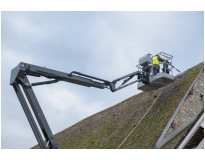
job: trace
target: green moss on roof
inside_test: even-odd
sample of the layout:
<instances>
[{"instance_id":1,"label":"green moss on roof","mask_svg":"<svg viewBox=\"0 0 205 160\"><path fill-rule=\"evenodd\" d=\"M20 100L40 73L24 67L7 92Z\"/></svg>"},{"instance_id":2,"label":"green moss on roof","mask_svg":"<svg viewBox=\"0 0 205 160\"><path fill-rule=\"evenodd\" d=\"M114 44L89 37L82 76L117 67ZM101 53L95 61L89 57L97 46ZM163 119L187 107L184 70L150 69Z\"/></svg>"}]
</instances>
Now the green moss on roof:
<instances>
[{"instance_id":1,"label":"green moss on roof","mask_svg":"<svg viewBox=\"0 0 205 160\"><path fill-rule=\"evenodd\" d=\"M105 110L91 116L60 132L55 135L59 148L76 148L111 148L115 149L122 143L124 139L127 138L126 141L122 144L120 148L153 148L156 142L160 135L182 98L197 75L202 67L204 63L200 63L180 75L175 77L175 81L167 86L151 92L143 92L127 99L120 103ZM148 110L162 90L162 93L154 104L149 111ZM147 111L149 112L146 115L141 122L137 125ZM128 138L127 137L134 128L134 130ZM38 148L36 145L34 148Z\"/></svg>"}]
</instances>

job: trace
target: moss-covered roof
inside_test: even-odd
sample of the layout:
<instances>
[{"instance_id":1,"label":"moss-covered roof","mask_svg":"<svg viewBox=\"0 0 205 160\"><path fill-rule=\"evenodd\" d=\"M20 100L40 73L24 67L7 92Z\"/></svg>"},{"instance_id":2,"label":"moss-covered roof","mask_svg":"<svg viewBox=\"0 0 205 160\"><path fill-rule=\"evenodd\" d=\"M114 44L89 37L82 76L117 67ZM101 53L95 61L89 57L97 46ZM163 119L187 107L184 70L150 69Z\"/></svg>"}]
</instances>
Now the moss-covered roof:
<instances>
[{"instance_id":1,"label":"moss-covered roof","mask_svg":"<svg viewBox=\"0 0 205 160\"><path fill-rule=\"evenodd\" d=\"M182 98L197 75L202 67L204 63L200 63L184 72L182 75L176 76L174 82L164 87L151 92L143 92L127 99L122 102L89 117L62 131L56 134L55 136L58 146L63 149L74 148L111 148L115 149L119 147L122 148L132 148L136 149L149 148L153 148L161 133L175 110ZM133 129L132 135L128 136ZM158 98L154 104L153 103L157 97ZM138 124L139 120L141 122ZM151 108L150 107L153 104Z\"/></svg>"}]
</instances>

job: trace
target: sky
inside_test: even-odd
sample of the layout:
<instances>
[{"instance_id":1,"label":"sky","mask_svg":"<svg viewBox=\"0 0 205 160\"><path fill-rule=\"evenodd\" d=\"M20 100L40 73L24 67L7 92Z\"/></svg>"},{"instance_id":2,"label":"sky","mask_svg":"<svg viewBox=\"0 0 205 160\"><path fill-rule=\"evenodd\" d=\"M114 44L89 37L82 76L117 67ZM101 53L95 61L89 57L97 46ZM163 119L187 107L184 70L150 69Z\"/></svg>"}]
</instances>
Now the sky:
<instances>
[{"instance_id":1,"label":"sky","mask_svg":"<svg viewBox=\"0 0 205 160\"><path fill-rule=\"evenodd\" d=\"M69 11L65 12L10 12L3 11L1 14L1 148L6 149L29 148L37 144L36 139L21 106L12 86L9 85L11 70L21 62L28 63L68 73L76 71L110 81L133 72L137 70L136 66L140 58L148 53L154 55L160 52L164 52L174 56L173 61L173 65L182 72L205 60L204 59L204 12L196 11L187 11L143 12L139 11L119 12L116 11L112 12L88 12L84 11L78 12ZM53 134L57 133L94 114L112 106L124 100L141 92L137 88L137 83L113 93L107 89L90 88L70 83L63 82L59 82L54 84L32 87L35 93L47 120ZM47 80L44 78L37 78L29 77L30 82L37 82ZM177 76L178 72L174 70L173 74Z\"/></svg>"}]
</instances>

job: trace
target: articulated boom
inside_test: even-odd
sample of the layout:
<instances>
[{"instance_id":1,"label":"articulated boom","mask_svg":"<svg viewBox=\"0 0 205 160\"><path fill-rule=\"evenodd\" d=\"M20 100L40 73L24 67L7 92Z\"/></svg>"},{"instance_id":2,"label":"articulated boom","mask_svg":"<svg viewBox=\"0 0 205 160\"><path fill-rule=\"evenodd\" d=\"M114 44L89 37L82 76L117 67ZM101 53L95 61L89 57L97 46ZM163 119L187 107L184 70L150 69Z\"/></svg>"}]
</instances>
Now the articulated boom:
<instances>
[{"instance_id":1,"label":"articulated boom","mask_svg":"<svg viewBox=\"0 0 205 160\"><path fill-rule=\"evenodd\" d=\"M34 86L55 83L62 81L72 83L88 87L93 87L101 89L107 88L114 92L137 82L139 82L137 88L144 91L150 91L164 86L174 80L174 76L168 73L172 72L172 68L168 68L168 64L174 68L171 63L172 56L162 52L160 54L164 57L165 61L163 63L163 72L156 75L153 72L152 55L148 54L139 59L138 71L134 72L122 77L112 81L112 82L103 79L80 73L75 71L68 73L58 71L22 62L17 65L11 72L10 83L13 87L21 104L24 111L40 147L41 148L45 148L54 149L58 148L56 141L52 133L45 117L32 88ZM40 77L42 76L52 80L34 83L30 83L27 76L31 76ZM22 91L23 88L24 92L35 116L35 118L33 116ZM129 83L126 83L129 81L137 75L137 79ZM116 87L117 82L124 80L120 86ZM41 129L41 134L38 127ZM23 86L21 89L19 85ZM36 118L38 126L35 121ZM42 133L44 137L43 140Z\"/></svg>"}]
</instances>

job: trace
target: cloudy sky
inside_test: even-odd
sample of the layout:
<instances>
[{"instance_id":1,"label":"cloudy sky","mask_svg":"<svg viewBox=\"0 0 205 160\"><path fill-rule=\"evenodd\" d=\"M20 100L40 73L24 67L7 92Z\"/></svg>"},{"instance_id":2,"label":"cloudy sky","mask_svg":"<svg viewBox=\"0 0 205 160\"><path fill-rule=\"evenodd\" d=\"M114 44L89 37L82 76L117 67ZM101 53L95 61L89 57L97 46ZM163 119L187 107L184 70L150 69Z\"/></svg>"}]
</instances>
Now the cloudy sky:
<instances>
[{"instance_id":1,"label":"cloudy sky","mask_svg":"<svg viewBox=\"0 0 205 160\"><path fill-rule=\"evenodd\" d=\"M125 75L136 71L139 58L148 53L155 54L161 52L165 52L174 56L173 61L173 65L181 71L183 71L203 61L204 57L204 12L186 12L181 12L1 12L1 148L29 148L37 144L37 142L13 88L9 85L11 69L17 66L20 62L24 62L57 70L69 73L72 71L76 71L111 81ZM53 84L33 87L33 88L52 131L55 134L61 131L85 118L116 104L140 92L135 84L113 93L107 89L90 88L69 83L61 82ZM32 82L45 80L45 78L28 78ZM179 74L175 70L174 75Z\"/></svg>"}]
</instances>

